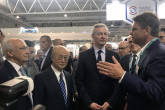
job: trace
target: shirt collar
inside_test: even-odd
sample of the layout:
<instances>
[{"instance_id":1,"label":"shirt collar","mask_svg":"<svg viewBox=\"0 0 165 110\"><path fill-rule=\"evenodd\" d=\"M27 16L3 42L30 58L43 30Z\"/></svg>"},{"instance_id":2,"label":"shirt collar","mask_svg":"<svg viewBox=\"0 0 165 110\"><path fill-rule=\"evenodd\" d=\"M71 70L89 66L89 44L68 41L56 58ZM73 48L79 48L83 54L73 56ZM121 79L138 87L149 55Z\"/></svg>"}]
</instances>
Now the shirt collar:
<instances>
[{"instance_id":1,"label":"shirt collar","mask_svg":"<svg viewBox=\"0 0 165 110\"><path fill-rule=\"evenodd\" d=\"M62 73L64 77L63 69L61 72L56 69L52 64L51 67L53 70L55 74L55 75L59 77L60 75L60 73Z\"/></svg>"},{"instance_id":2,"label":"shirt collar","mask_svg":"<svg viewBox=\"0 0 165 110\"><path fill-rule=\"evenodd\" d=\"M18 73L21 66L20 66L17 64L9 60L7 60L14 68L17 72Z\"/></svg>"},{"instance_id":3,"label":"shirt collar","mask_svg":"<svg viewBox=\"0 0 165 110\"><path fill-rule=\"evenodd\" d=\"M46 57L47 56L50 49L50 47L44 55Z\"/></svg>"},{"instance_id":4,"label":"shirt collar","mask_svg":"<svg viewBox=\"0 0 165 110\"><path fill-rule=\"evenodd\" d=\"M101 52L105 54L105 44L102 49L98 49L97 47L93 45L93 47L96 55L98 51L101 50L103 51Z\"/></svg>"}]
</instances>

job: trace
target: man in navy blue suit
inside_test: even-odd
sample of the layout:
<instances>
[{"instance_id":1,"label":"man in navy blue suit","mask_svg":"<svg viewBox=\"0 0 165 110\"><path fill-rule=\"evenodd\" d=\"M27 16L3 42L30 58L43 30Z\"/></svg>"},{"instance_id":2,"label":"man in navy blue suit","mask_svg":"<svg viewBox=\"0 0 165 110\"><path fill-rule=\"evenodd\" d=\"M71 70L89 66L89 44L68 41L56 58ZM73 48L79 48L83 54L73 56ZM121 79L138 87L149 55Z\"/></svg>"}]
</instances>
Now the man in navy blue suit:
<instances>
[{"instance_id":1,"label":"man in navy blue suit","mask_svg":"<svg viewBox=\"0 0 165 110\"><path fill-rule=\"evenodd\" d=\"M134 75L126 71L124 71L114 56L113 58L115 64L110 63L106 62L100 62L96 65L100 71L100 73L107 75L112 78L117 79L120 84L120 85L125 87L128 93L128 106L127 110L165 110L165 72L164 74L165 68L165 48L164 44L160 42L158 38L159 32L159 27L160 25L159 20L155 14L149 12L145 12L133 18L134 21L131 34L133 37L133 42L137 44L142 48L140 52L140 58L137 62L136 70L136 74Z\"/></svg>"},{"instance_id":2,"label":"man in navy blue suit","mask_svg":"<svg viewBox=\"0 0 165 110\"><path fill-rule=\"evenodd\" d=\"M72 94L73 96L72 90L73 88L71 74L63 70L67 64L69 56L69 51L63 46L55 46L52 50L51 58L53 62L51 66L49 67L44 71L39 74L36 75L34 79L34 87L35 85L34 91L34 95L33 93L34 99L34 103L35 105L40 104L44 105L46 108L46 110L72 110Z\"/></svg>"}]
</instances>

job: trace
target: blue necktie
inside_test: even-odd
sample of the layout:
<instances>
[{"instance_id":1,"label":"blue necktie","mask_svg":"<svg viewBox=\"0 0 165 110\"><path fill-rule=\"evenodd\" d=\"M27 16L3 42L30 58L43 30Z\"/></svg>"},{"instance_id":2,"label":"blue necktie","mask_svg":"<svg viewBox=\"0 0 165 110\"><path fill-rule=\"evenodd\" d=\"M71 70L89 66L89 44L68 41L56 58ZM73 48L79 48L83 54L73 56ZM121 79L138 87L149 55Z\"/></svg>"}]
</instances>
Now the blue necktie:
<instances>
[{"instance_id":1,"label":"blue necktie","mask_svg":"<svg viewBox=\"0 0 165 110\"><path fill-rule=\"evenodd\" d=\"M60 81L59 82L61 89L64 99L64 101L67 107L67 100L66 93L65 84L63 79L63 75L64 74L60 73Z\"/></svg>"}]
</instances>

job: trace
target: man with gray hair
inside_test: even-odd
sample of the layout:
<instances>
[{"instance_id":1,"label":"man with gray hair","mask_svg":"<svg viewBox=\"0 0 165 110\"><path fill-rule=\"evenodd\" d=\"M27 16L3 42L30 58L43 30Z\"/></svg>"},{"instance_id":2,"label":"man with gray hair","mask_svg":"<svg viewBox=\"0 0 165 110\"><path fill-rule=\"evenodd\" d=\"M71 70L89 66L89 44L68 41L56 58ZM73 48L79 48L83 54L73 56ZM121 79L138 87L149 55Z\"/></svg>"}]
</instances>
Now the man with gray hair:
<instances>
[{"instance_id":1,"label":"man with gray hair","mask_svg":"<svg viewBox=\"0 0 165 110\"><path fill-rule=\"evenodd\" d=\"M2 65L1 64L0 71L0 84L15 78L15 77L22 76L26 75L26 73L22 71L21 72L23 64L27 62L29 53L28 48L26 44L23 40L13 38L6 41L3 45L3 51L6 58L6 59ZM18 100L16 107L16 110L30 110L32 109L32 105L31 100L28 95L24 96L21 96Z\"/></svg>"},{"instance_id":2,"label":"man with gray hair","mask_svg":"<svg viewBox=\"0 0 165 110\"><path fill-rule=\"evenodd\" d=\"M96 23L93 27L91 36L94 44L93 44L92 48L89 49L79 54L78 65L76 73L76 82L78 93L80 98L81 106L80 106L82 110L109 110L111 106L112 107L114 103L113 96L113 91L115 92L117 91L114 91L116 80L108 79L108 77L100 74L96 67L96 63L100 61L103 61L112 62L112 56L115 56L119 61L119 57L116 53L105 48L105 45L107 41L108 37L108 29L106 25L101 23L97 24Z\"/></svg>"}]
</instances>

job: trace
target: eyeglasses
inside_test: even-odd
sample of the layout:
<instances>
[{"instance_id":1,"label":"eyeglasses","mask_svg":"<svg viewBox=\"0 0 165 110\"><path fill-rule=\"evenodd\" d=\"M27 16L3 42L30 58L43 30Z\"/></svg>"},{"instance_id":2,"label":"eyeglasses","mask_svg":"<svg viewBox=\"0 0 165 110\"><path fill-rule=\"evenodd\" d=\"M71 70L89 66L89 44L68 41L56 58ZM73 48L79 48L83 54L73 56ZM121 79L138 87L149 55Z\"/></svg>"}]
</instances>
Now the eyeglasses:
<instances>
[{"instance_id":1,"label":"eyeglasses","mask_svg":"<svg viewBox=\"0 0 165 110\"><path fill-rule=\"evenodd\" d=\"M119 50L123 50L127 48L129 46L125 47L120 47Z\"/></svg>"},{"instance_id":2,"label":"eyeglasses","mask_svg":"<svg viewBox=\"0 0 165 110\"><path fill-rule=\"evenodd\" d=\"M130 44L134 42L133 41L129 41Z\"/></svg>"},{"instance_id":3,"label":"eyeglasses","mask_svg":"<svg viewBox=\"0 0 165 110\"><path fill-rule=\"evenodd\" d=\"M94 33L99 36L103 35L107 36L108 34L109 33L104 33L98 32L100 33Z\"/></svg>"},{"instance_id":4,"label":"eyeglasses","mask_svg":"<svg viewBox=\"0 0 165 110\"><path fill-rule=\"evenodd\" d=\"M22 47L18 49L23 50L29 49L29 47L25 46Z\"/></svg>"},{"instance_id":5,"label":"eyeglasses","mask_svg":"<svg viewBox=\"0 0 165 110\"><path fill-rule=\"evenodd\" d=\"M63 58L66 62L68 60L69 56L67 55L60 55L54 54L54 55L57 60L62 60Z\"/></svg>"},{"instance_id":6,"label":"eyeglasses","mask_svg":"<svg viewBox=\"0 0 165 110\"><path fill-rule=\"evenodd\" d=\"M165 37L165 36L160 36L157 38L162 39Z\"/></svg>"}]
</instances>

